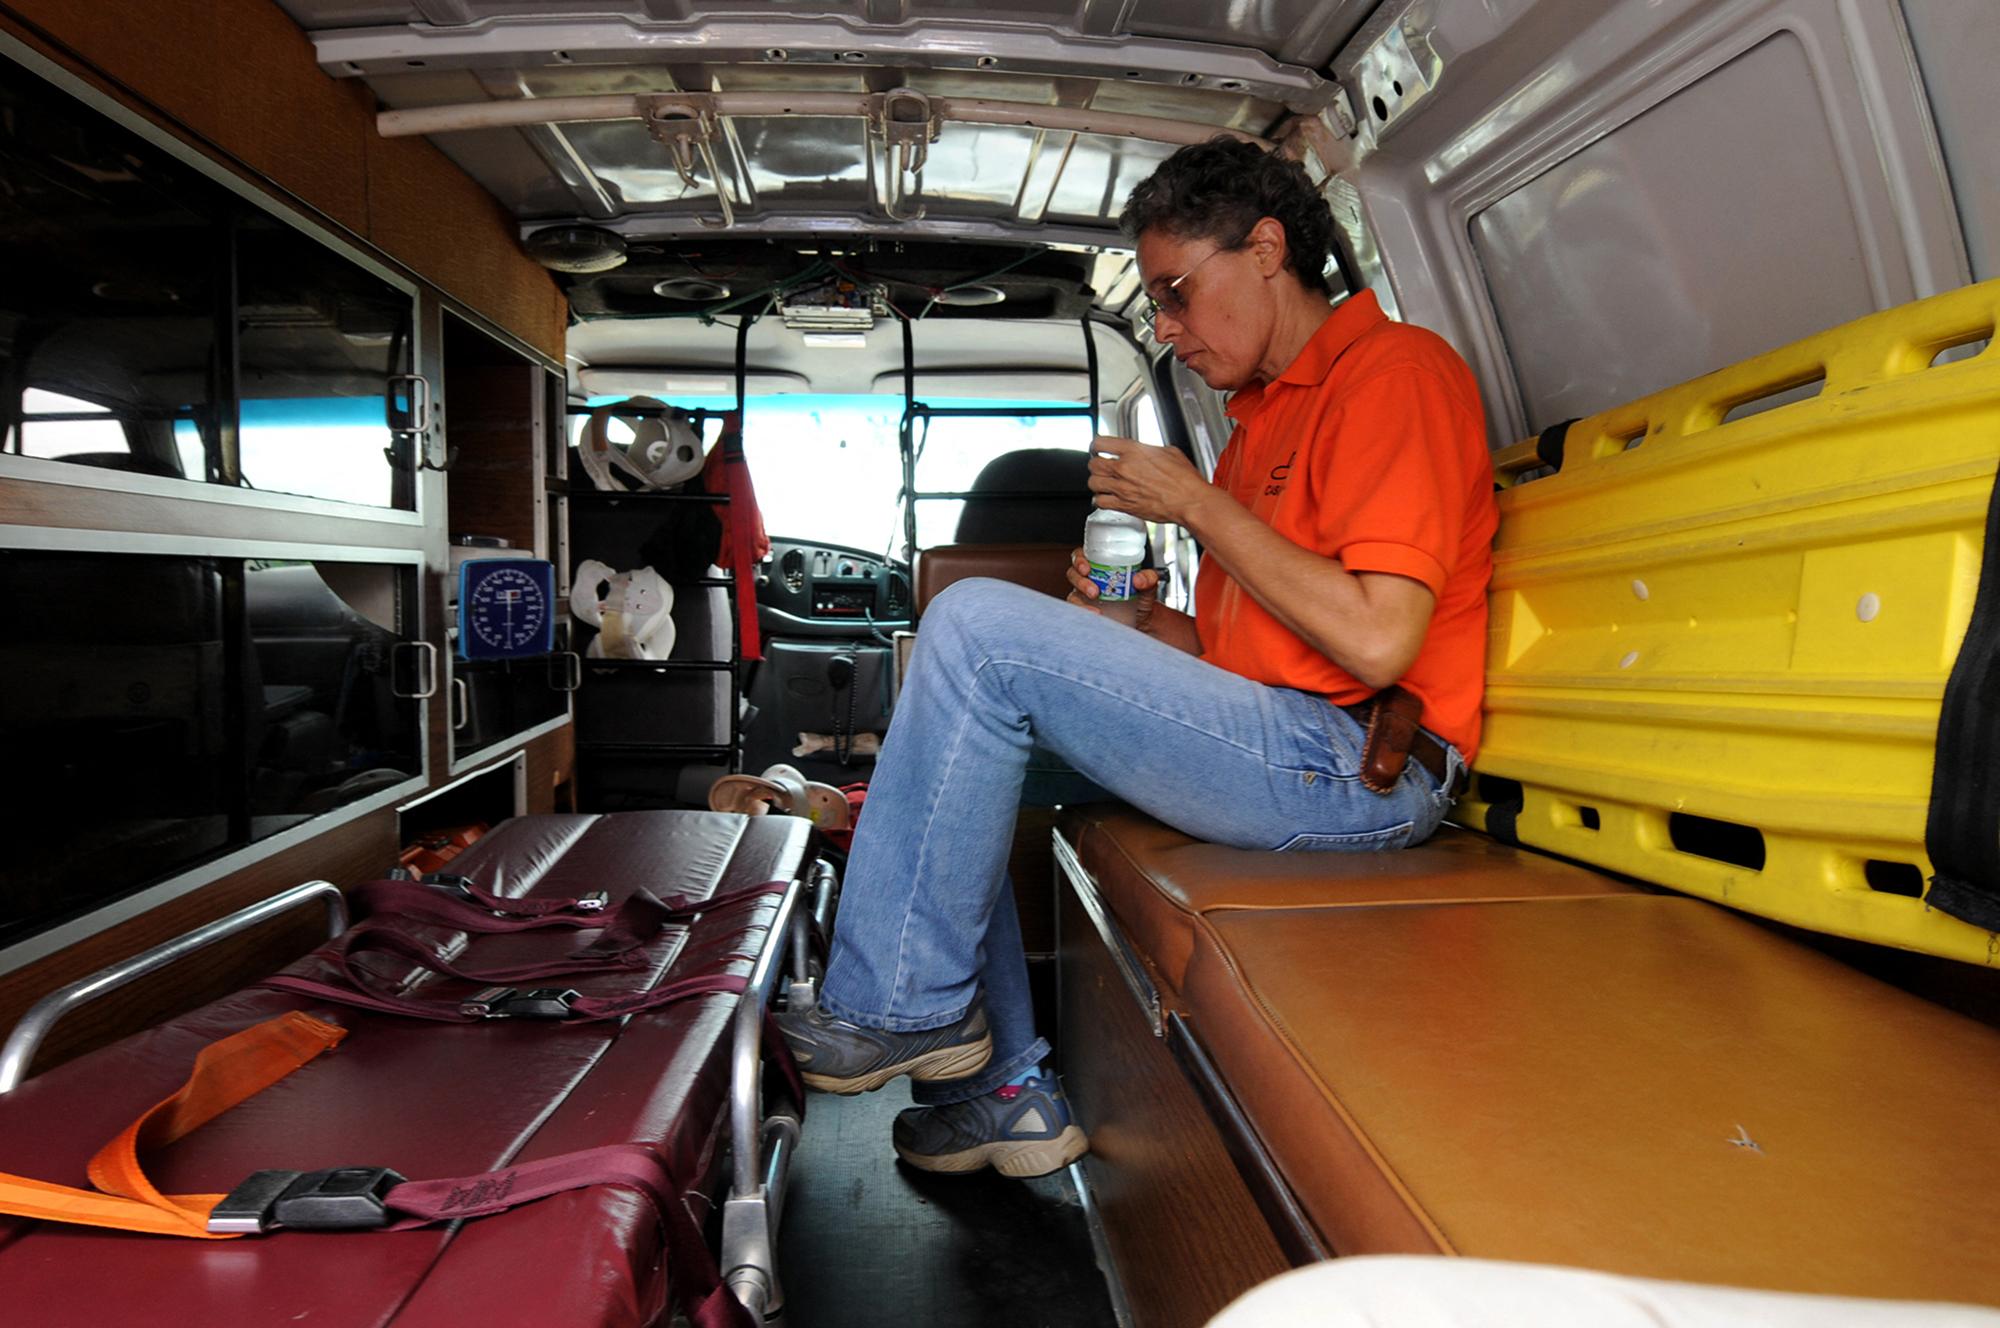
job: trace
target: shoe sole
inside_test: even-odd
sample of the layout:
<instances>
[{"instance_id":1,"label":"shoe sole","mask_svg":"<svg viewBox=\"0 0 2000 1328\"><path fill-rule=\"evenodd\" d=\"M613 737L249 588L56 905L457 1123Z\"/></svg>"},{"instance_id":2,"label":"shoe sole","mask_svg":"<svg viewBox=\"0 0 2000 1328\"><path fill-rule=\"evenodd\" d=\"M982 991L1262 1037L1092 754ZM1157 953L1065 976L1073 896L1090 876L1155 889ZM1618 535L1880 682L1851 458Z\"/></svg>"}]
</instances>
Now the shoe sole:
<instances>
[{"instance_id":1,"label":"shoe sole","mask_svg":"<svg viewBox=\"0 0 2000 1328\"><path fill-rule=\"evenodd\" d=\"M976 1042L937 1049L905 1061L851 1077L837 1077L804 1072L801 1077L809 1089L839 1095L854 1095L878 1089L897 1077L906 1073L914 1080L926 1081L960 1079L976 1073L990 1063L992 1048L991 1037L989 1033Z\"/></svg>"},{"instance_id":2,"label":"shoe sole","mask_svg":"<svg viewBox=\"0 0 2000 1328\"><path fill-rule=\"evenodd\" d=\"M1088 1139L1080 1128L1073 1124L1053 1139L1018 1142L998 1141L955 1153L933 1156L920 1155L897 1148L898 1155L912 1166L924 1171L948 1174L968 1173L990 1165L1001 1174L1013 1178L1031 1178L1062 1170L1088 1152Z\"/></svg>"}]
</instances>

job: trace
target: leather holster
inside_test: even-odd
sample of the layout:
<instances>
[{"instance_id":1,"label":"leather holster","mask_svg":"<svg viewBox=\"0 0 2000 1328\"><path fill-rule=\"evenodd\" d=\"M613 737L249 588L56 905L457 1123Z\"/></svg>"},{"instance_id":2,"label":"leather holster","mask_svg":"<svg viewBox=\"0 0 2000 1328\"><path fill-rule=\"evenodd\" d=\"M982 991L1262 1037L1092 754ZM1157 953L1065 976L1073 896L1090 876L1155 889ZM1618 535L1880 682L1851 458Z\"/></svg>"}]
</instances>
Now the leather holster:
<instances>
[{"instance_id":1,"label":"leather holster","mask_svg":"<svg viewBox=\"0 0 2000 1328\"><path fill-rule=\"evenodd\" d=\"M1364 743L1359 777L1364 787L1377 794L1386 795L1394 789L1409 758L1420 729L1422 701L1399 685L1390 685L1362 704L1366 711Z\"/></svg>"}]
</instances>

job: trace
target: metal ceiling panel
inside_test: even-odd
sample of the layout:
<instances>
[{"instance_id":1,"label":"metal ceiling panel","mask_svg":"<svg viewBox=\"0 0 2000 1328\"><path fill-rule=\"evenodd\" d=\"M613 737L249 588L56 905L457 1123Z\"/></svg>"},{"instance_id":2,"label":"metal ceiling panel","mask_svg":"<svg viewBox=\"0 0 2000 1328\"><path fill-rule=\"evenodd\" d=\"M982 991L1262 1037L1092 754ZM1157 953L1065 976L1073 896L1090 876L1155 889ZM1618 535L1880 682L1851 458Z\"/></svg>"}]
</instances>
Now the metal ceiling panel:
<instances>
[{"instance_id":1,"label":"metal ceiling panel","mask_svg":"<svg viewBox=\"0 0 2000 1328\"><path fill-rule=\"evenodd\" d=\"M863 36L871 29L895 30L907 36L966 25L1000 32L1010 26L1023 32L1042 29L1097 43L1188 43L1258 52L1275 64L1322 70L1375 6L1376 0L1019 0L1004 7L971 0L817 0L810 18L823 28ZM311 35L373 30L417 27L465 37L568 25L572 33L607 23L642 32L698 29L719 19L775 29L801 19L796 0L738 0L729 4L702 4L689 0L423 0L279 0L283 8ZM559 43L544 43L543 52L566 48ZM486 50L498 49L489 36Z\"/></svg>"},{"instance_id":2,"label":"metal ceiling panel","mask_svg":"<svg viewBox=\"0 0 2000 1328\"><path fill-rule=\"evenodd\" d=\"M384 133L423 133L533 231L553 226L596 226L653 255L700 249L707 239L861 242L920 237L960 246L1029 245L1108 253L1095 290L1122 307L1137 291L1116 218L1131 190L1181 143L1222 132L1265 139L1295 115L1316 115L1340 93L1326 64L1376 0L1028 0L997 7L982 0L813 0L809 13L789 0L277 0L311 37L329 74L365 80L385 111ZM645 304L648 282L602 305L606 316Z\"/></svg>"},{"instance_id":3,"label":"metal ceiling panel","mask_svg":"<svg viewBox=\"0 0 2000 1328\"><path fill-rule=\"evenodd\" d=\"M914 332L915 359L920 373L978 370L1004 364L1024 373L1074 374L1087 366L1081 328L1077 322L992 319L923 322ZM885 321L866 334L863 346L833 351L805 346L802 334L774 318L753 323L748 339L747 363L752 373L787 374L802 392L871 393L883 387L899 393L902 352L901 329ZM569 331L569 354L575 366L625 370L646 367L701 373L726 379L734 365L734 336L663 338L657 322L609 319L582 323ZM1135 345L1102 324L1092 327L1104 382L1129 382L1143 370Z\"/></svg>"}]
</instances>

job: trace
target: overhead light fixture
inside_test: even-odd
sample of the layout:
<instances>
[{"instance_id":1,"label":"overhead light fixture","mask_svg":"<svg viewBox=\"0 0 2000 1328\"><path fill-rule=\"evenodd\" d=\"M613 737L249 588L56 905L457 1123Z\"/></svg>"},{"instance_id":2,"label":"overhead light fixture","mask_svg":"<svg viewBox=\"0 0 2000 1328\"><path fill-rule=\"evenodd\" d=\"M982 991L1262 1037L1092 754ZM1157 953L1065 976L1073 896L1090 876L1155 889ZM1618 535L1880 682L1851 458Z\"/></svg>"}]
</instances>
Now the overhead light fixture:
<instances>
[{"instance_id":1,"label":"overhead light fixture","mask_svg":"<svg viewBox=\"0 0 2000 1328\"><path fill-rule=\"evenodd\" d=\"M676 277L662 280L653 285L654 294L671 299L704 303L728 298L733 291L729 283L698 277Z\"/></svg>"},{"instance_id":2,"label":"overhead light fixture","mask_svg":"<svg viewBox=\"0 0 2000 1328\"><path fill-rule=\"evenodd\" d=\"M627 258L627 244L621 235L603 228L590 226L559 226L536 231L523 241L524 249L531 258L554 271L577 274L586 274L610 270L623 264Z\"/></svg>"},{"instance_id":3,"label":"overhead light fixture","mask_svg":"<svg viewBox=\"0 0 2000 1328\"><path fill-rule=\"evenodd\" d=\"M946 288L933 297L937 304L951 306L986 306L1003 302L1007 296L1001 288L984 284L970 283Z\"/></svg>"},{"instance_id":4,"label":"overhead light fixture","mask_svg":"<svg viewBox=\"0 0 2000 1328\"><path fill-rule=\"evenodd\" d=\"M802 334L805 346L815 348L865 349L867 345L867 336L859 332L817 332L809 331Z\"/></svg>"}]
</instances>

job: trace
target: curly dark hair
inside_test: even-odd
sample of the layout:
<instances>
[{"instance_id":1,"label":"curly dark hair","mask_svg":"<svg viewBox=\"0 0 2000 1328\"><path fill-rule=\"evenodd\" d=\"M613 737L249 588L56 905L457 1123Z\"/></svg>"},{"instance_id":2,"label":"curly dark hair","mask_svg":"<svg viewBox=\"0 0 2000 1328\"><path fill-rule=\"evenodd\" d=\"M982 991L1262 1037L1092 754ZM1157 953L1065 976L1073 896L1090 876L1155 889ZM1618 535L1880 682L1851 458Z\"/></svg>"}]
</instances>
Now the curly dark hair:
<instances>
[{"instance_id":1,"label":"curly dark hair","mask_svg":"<svg viewBox=\"0 0 2000 1328\"><path fill-rule=\"evenodd\" d=\"M1181 147L1133 190L1119 219L1122 232L1131 240L1154 228L1183 239L1209 238L1230 249L1242 248L1251 229L1265 216L1282 224L1288 245L1288 266L1308 290L1332 294L1324 274L1332 241L1332 212L1300 164L1238 139L1219 135L1207 142Z\"/></svg>"}]
</instances>

